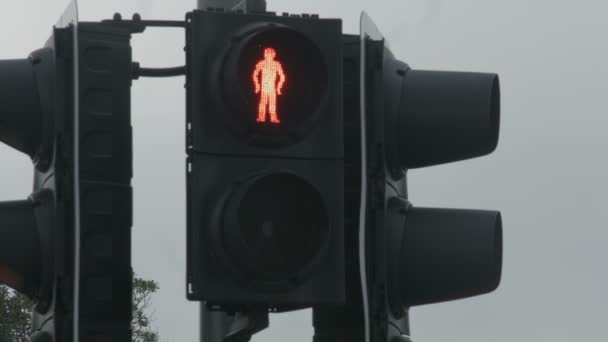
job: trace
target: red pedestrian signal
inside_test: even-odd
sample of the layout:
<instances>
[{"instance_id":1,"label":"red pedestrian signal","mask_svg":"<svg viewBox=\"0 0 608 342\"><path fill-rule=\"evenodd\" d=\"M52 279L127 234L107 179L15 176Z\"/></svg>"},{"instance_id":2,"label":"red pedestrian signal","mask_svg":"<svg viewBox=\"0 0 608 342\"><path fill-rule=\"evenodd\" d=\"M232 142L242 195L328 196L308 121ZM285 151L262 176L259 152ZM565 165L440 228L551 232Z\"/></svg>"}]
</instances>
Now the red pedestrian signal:
<instances>
[{"instance_id":1,"label":"red pedestrian signal","mask_svg":"<svg viewBox=\"0 0 608 342\"><path fill-rule=\"evenodd\" d=\"M334 48L321 46L314 38L317 34L322 37L323 32L300 30L297 24L292 24L293 19L276 19L286 20L284 25L270 25L265 21L258 21L250 27L242 26L240 30L232 31L233 38L218 42L205 55L195 52L191 58L191 73L205 76L201 78L193 78L192 88L198 89L196 93L192 93L191 105L216 112L211 116L191 115L193 126L201 127L200 137L226 132L232 135L226 142L236 137L240 144L278 150L310 139L324 145L337 143L333 141L322 143L317 135L329 137L333 118L326 114L336 109L330 109L340 96L330 90L339 88L330 74L327 51ZM216 149L214 153L224 153L225 143L215 145L198 141L198 133L193 140L194 149ZM227 15L248 21L255 17ZM205 132L219 122L221 129ZM311 19L301 20L311 25L317 23ZM335 153L329 152L323 157L330 157Z\"/></svg>"},{"instance_id":2,"label":"red pedestrian signal","mask_svg":"<svg viewBox=\"0 0 608 342\"><path fill-rule=\"evenodd\" d=\"M334 19L324 19L308 16L282 16L210 11L194 11L187 16L187 44L188 68L186 81L188 92L187 132L188 174L188 299L204 301L218 308L237 311L254 307L262 314L268 309L283 311L319 305L336 305L344 302L346 283L344 272L344 162L342 82L343 70L341 21Z\"/></svg>"},{"instance_id":3,"label":"red pedestrian signal","mask_svg":"<svg viewBox=\"0 0 608 342\"><path fill-rule=\"evenodd\" d=\"M286 78L282 65L279 61L275 60L276 52L273 48L266 48L264 51L264 59L258 62L253 74L253 79L255 86L255 94L261 93L258 112L257 122L262 123L266 122L267 107L270 115L270 122L274 124L279 124L280 120L277 113L277 96L282 94L282 89L285 82ZM260 82L261 75L261 84Z\"/></svg>"}]
</instances>

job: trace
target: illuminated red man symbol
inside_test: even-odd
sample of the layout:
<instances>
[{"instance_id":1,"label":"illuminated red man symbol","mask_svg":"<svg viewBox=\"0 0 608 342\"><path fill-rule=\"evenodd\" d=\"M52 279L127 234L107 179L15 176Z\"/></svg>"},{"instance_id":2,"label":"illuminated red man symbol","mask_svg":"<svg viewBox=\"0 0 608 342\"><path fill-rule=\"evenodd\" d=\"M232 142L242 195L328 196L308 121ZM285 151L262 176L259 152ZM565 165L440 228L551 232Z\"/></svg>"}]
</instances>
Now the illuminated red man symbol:
<instances>
[{"instance_id":1,"label":"illuminated red man symbol","mask_svg":"<svg viewBox=\"0 0 608 342\"><path fill-rule=\"evenodd\" d=\"M257 122L266 122L267 106L270 116L270 122L276 124L280 123L277 112L277 95L282 95L282 89L286 79L281 63L275 60L276 52L273 48L266 48L264 51L264 59L258 62L253 73L253 78L255 86L255 94L261 93L261 97L258 110ZM260 81L260 73L261 75L261 84Z\"/></svg>"}]
</instances>

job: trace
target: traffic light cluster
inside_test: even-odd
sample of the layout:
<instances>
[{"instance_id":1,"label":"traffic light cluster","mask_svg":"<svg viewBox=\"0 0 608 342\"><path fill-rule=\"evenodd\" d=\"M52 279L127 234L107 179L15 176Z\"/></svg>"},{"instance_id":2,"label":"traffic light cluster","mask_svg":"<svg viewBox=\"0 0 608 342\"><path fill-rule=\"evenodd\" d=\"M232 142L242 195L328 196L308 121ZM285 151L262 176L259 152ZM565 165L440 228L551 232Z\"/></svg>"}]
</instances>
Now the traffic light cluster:
<instances>
[{"instance_id":1,"label":"traffic light cluster","mask_svg":"<svg viewBox=\"0 0 608 342\"><path fill-rule=\"evenodd\" d=\"M187 19L187 64L188 298L205 301L210 308L227 312L261 310L280 311L314 306L316 341L336 339L336 331L354 331L349 326L363 326L368 315L372 340L379 341L409 333L406 310L412 306L463 298L492 291L500 282L502 255L501 213L489 211L417 208L407 198L406 170L462 160L489 154L497 147L500 115L499 82L496 74L426 71L413 69L394 57L384 40L343 34L340 21L315 16L266 13L250 14L211 10L192 12ZM341 328L336 317L349 317Z\"/></svg>"},{"instance_id":2,"label":"traffic light cluster","mask_svg":"<svg viewBox=\"0 0 608 342\"><path fill-rule=\"evenodd\" d=\"M340 20L303 15L231 12L211 9L188 12L185 22L170 24L186 28L186 67L169 70L144 70L131 60L130 37L147 26L140 20L79 23L57 28L46 46L26 59L0 61L0 140L31 157L35 167L34 193L26 200L0 203L0 281L35 300L32 341L130 340L132 274L130 253L132 225L130 92L131 80L138 77L186 74L187 298L205 302L210 310L246 314L314 307L315 342L337 339L385 341L410 333L407 315L409 307L480 295L494 290L500 282L502 259L502 225L500 213L491 211L420 208L412 205L407 196L406 170L474 158L491 153L499 143L500 93L497 74L414 70L395 57L371 21L365 17L361 36L344 34ZM158 26L168 26L167 22L153 22Z\"/></svg>"}]
</instances>

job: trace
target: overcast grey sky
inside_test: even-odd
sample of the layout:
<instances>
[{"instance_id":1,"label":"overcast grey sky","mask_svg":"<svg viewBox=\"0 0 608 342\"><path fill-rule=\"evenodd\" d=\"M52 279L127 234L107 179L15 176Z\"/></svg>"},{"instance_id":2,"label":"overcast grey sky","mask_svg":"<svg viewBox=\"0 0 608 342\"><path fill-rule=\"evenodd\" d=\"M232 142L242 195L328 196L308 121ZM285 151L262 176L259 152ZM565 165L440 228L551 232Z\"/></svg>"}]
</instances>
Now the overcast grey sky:
<instances>
[{"instance_id":1,"label":"overcast grey sky","mask_svg":"<svg viewBox=\"0 0 608 342\"><path fill-rule=\"evenodd\" d=\"M422 0L306 0L268 0L270 10L313 13L343 19L345 32L358 33L359 12L367 11L388 39L395 54L414 68L493 72L500 73L502 93L502 117L501 138L497 152L485 158L410 172L410 197L415 205L462 208L499 209L503 214L505 239L503 280L498 292L477 298L411 309L412 331L416 341L518 342L523 341L603 341L608 313L607 224L608 174L607 137L608 121L608 38L608 2L587 0L574 1ZM154 299L156 324L164 341L198 341L198 305L185 301L185 253L184 106L183 79L137 81L133 88L133 116L135 136L135 212L133 258L135 270L143 277L158 280L162 289ZM52 27L68 2L64 0L3 0L0 11L0 58L21 58L40 47L50 34ZM107 19L117 10L128 16L137 9L147 18L178 19L195 6L195 0L81 0L81 20ZM159 66L184 64L182 31L152 29L133 40L134 58L144 65ZM25 156L0 145L0 200L25 198L31 191L31 163ZM312 333L309 311L273 317L270 329L257 337L255 341L310 341Z\"/></svg>"}]
</instances>

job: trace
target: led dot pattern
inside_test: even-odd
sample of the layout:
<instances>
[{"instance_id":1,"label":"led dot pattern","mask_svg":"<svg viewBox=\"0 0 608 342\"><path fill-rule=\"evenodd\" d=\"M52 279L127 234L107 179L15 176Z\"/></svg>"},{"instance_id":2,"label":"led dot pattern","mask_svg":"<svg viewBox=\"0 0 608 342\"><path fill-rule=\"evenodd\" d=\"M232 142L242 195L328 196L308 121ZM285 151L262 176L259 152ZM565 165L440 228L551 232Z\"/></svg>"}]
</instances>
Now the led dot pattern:
<instances>
[{"instance_id":1,"label":"led dot pattern","mask_svg":"<svg viewBox=\"0 0 608 342\"><path fill-rule=\"evenodd\" d=\"M275 59L277 54L275 49L267 47L264 51L264 59L258 62L252 75L256 94L260 94L260 99L258 109L258 115L256 122L265 124L268 113L270 116L270 123L275 124L280 124L279 115L277 109L277 96L282 95L282 90L286 80L286 76L281 63Z\"/></svg>"}]
</instances>

